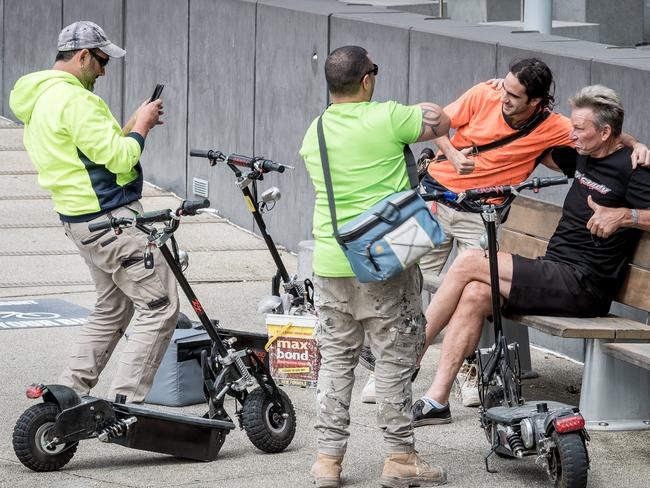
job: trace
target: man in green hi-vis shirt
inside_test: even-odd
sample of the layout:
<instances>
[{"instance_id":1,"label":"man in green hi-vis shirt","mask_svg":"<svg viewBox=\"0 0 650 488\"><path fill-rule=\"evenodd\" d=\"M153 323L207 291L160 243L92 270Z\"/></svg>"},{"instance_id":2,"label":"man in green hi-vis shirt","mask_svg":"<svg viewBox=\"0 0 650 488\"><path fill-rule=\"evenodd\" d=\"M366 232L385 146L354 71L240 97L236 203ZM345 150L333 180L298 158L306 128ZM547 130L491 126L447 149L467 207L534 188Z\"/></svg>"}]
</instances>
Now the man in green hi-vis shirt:
<instances>
[{"instance_id":1,"label":"man in green hi-vis shirt","mask_svg":"<svg viewBox=\"0 0 650 488\"><path fill-rule=\"evenodd\" d=\"M59 35L55 62L52 69L27 74L17 81L10 95L10 108L24 124L24 145L38 173L39 184L50 192L66 235L74 242L87 265L96 288L97 298L94 310L77 336L68 365L58 382L84 395L97 384L98 378L136 311L136 318L111 385L109 398L121 393L130 402L142 402L150 388L159 364L171 338L177 321L179 303L174 276L157 249L153 249L154 267L148 270L143 264L143 252L147 244L147 236L135 229L126 229L119 235L106 231L88 232L89 223L115 217L130 217L142 211L141 203L143 176L139 160L148 132L161 122L162 100L142 104L122 129L105 102L92 92L96 79L104 75L110 59L124 57L125 51L111 42L99 26L89 21L78 21L64 28Z\"/></svg>"},{"instance_id":2,"label":"man in green hi-vis shirt","mask_svg":"<svg viewBox=\"0 0 650 488\"><path fill-rule=\"evenodd\" d=\"M411 378L424 337L424 325L420 302L421 274L417 265L389 280L362 284L356 279L346 258L334 237L317 136L317 119L307 129L300 152L315 187L316 199L313 222L315 245L313 263L319 325L316 336L322 359L317 392L318 416L315 427L318 432L318 456L310 472L319 488L340 486L341 465L349 436L349 408L356 367L365 336L376 357L377 422L383 432L387 453L380 482L384 487L406 487L413 484L446 482L446 474L443 468L430 466L415 452L413 429L411 423ZM383 103L371 102L378 69L369 58L366 50L357 46L345 46L333 51L325 62L325 74L332 102L323 115L322 120L331 174L338 226L342 226L390 194L410 188L404 156L404 145L437 137L448 133L449 119L440 106L430 103L408 106L391 101Z\"/></svg>"}]
</instances>

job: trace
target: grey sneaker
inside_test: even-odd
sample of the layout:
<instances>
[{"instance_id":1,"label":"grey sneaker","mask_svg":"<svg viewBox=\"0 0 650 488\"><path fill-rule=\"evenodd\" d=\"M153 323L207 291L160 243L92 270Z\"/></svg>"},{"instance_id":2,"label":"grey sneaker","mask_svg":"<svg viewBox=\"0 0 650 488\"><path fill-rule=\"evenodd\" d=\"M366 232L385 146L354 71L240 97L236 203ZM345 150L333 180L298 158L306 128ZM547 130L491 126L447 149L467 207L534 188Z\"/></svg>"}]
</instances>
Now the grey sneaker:
<instances>
[{"instance_id":1,"label":"grey sneaker","mask_svg":"<svg viewBox=\"0 0 650 488\"><path fill-rule=\"evenodd\" d=\"M414 428L429 425L447 424L452 422L452 420L449 405L442 408L438 408L432 407L421 399L419 399L413 404L412 411L413 418L412 423Z\"/></svg>"},{"instance_id":2,"label":"grey sneaker","mask_svg":"<svg viewBox=\"0 0 650 488\"><path fill-rule=\"evenodd\" d=\"M464 362L454 382L454 385L456 389L456 397L465 407L478 407L480 404L480 399L478 389L478 372L476 363Z\"/></svg>"}]
</instances>

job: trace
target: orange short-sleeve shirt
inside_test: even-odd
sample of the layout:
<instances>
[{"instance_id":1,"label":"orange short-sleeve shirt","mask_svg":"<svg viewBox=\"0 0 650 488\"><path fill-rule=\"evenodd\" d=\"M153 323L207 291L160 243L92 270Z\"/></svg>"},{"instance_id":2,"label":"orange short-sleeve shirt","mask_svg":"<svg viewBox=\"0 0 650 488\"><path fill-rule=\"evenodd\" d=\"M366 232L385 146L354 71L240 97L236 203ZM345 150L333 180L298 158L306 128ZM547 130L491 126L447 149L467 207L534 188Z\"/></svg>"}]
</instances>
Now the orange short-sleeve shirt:
<instances>
[{"instance_id":1,"label":"orange short-sleeve shirt","mask_svg":"<svg viewBox=\"0 0 650 488\"><path fill-rule=\"evenodd\" d=\"M552 114L529 134L503 146L470 157L475 161L475 169L471 174L459 175L449 161L430 164L428 171L433 178L445 187L455 192L460 192L468 189L494 185L517 184L527 179L535 167L537 158L547 149L559 146L573 146L570 136L571 128L570 120L564 116L556 113ZM517 132L507 124L503 116L499 91L484 82L473 87L452 103L445 107L445 112L451 117L451 126L457 130L450 142L458 149L487 144Z\"/></svg>"}]
</instances>

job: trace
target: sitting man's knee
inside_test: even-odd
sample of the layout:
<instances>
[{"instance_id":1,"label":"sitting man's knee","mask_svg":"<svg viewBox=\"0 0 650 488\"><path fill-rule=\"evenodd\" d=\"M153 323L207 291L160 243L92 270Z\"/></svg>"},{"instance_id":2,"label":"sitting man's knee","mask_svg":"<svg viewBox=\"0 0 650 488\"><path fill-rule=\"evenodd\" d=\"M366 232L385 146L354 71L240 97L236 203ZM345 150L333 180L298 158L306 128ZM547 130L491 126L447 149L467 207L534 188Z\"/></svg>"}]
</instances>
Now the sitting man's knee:
<instances>
[{"instance_id":1,"label":"sitting man's knee","mask_svg":"<svg viewBox=\"0 0 650 488\"><path fill-rule=\"evenodd\" d=\"M476 271L477 267L485 261L485 256L483 251L478 249L467 249L459 254L454 261L450 269L450 272L465 274Z\"/></svg>"},{"instance_id":2,"label":"sitting man's knee","mask_svg":"<svg viewBox=\"0 0 650 488\"><path fill-rule=\"evenodd\" d=\"M463 292L462 299L466 301L479 310L487 314L491 313L491 289L489 284L477 281L470 281L465 287Z\"/></svg>"}]
</instances>

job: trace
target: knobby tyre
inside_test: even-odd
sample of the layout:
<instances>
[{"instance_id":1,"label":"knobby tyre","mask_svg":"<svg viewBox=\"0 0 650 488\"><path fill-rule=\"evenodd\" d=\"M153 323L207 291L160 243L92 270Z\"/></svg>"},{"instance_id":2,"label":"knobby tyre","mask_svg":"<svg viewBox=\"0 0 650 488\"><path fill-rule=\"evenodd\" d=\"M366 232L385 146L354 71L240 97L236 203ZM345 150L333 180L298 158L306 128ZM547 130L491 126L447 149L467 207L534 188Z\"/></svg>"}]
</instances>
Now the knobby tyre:
<instances>
[{"instance_id":1,"label":"knobby tyre","mask_svg":"<svg viewBox=\"0 0 650 488\"><path fill-rule=\"evenodd\" d=\"M272 453L280 452L290 445L295 434L296 424L296 415L291 401L286 393L282 390L278 389L287 418L282 417L281 412L275 406L270 395L261 388L256 388L247 397L242 412L242 423L249 439L257 448L265 452Z\"/></svg>"},{"instance_id":2,"label":"knobby tyre","mask_svg":"<svg viewBox=\"0 0 650 488\"><path fill-rule=\"evenodd\" d=\"M38 472L53 471L58 470L67 464L73 457L78 447L78 442L50 447L46 447L47 434L54 424L60 409L56 404L47 402L34 405L25 411L17 421L13 434L13 445L16 455L22 464L31 469Z\"/></svg>"},{"instance_id":3,"label":"knobby tyre","mask_svg":"<svg viewBox=\"0 0 650 488\"><path fill-rule=\"evenodd\" d=\"M585 488L587 485L588 471L588 460L586 447L582 438L579 433L575 432L564 434L560 434L553 432L552 436L555 446L551 453L551 458L549 461L551 476L554 482L556 488Z\"/></svg>"}]
</instances>

